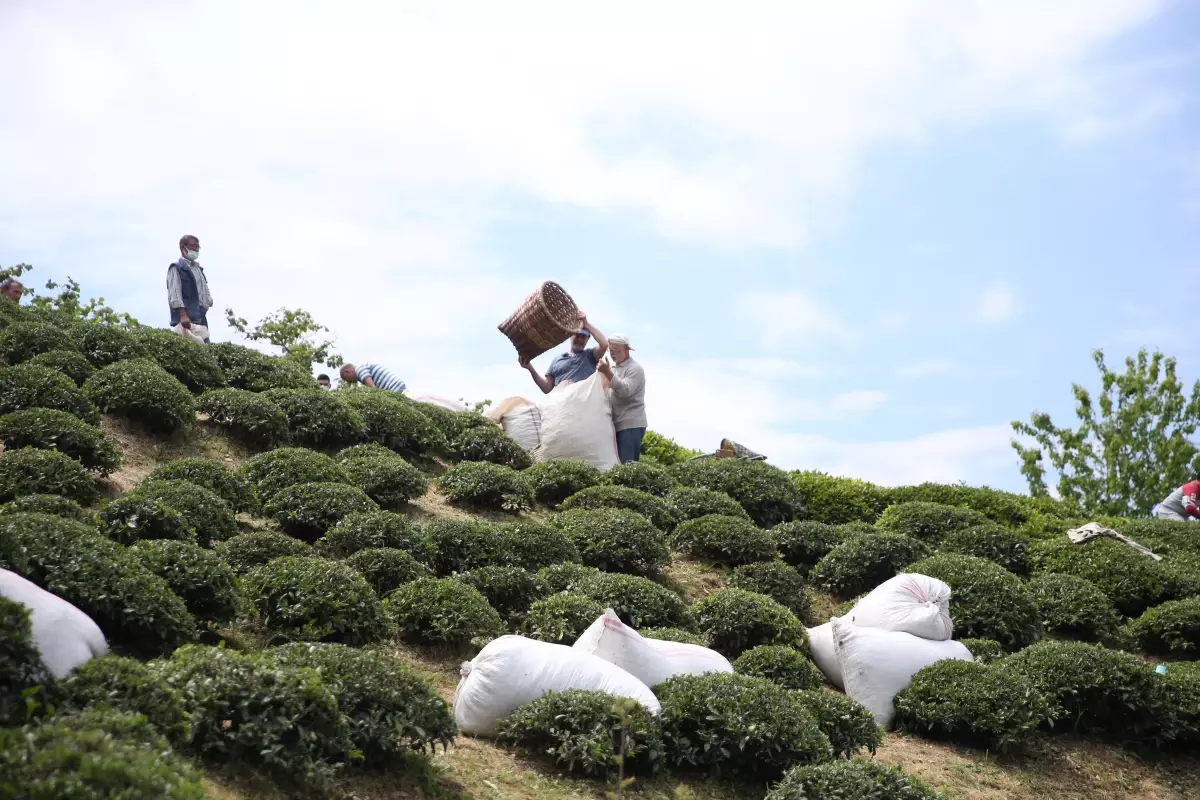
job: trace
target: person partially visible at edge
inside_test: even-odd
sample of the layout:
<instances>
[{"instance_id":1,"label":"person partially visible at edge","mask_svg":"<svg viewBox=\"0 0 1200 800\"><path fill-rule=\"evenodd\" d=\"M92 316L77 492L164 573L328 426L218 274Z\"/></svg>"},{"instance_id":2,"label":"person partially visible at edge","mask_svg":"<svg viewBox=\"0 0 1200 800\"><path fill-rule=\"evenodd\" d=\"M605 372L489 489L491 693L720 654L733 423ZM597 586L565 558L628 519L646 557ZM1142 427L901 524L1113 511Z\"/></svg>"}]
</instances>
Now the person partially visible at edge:
<instances>
[{"instance_id":1,"label":"person partially visible at edge","mask_svg":"<svg viewBox=\"0 0 1200 800\"><path fill-rule=\"evenodd\" d=\"M551 364L545 375L539 375L535 367L528 361L523 359L519 362L522 367L529 371L536 384L543 392L548 394L557 386L569 382L578 382L586 380L596 371L598 363L608 350L609 343L605 336L588 321L585 312L579 311L579 328L571 337L571 350L558 356ZM589 349L588 342L591 337L595 338L597 344Z\"/></svg>"},{"instance_id":2,"label":"person partially visible at edge","mask_svg":"<svg viewBox=\"0 0 1200 800\"><path fill-rule=\"evenodd\" d=\"M1196 473L1192 480L1175 490L1165 499L1160 503L1155 512L1155 517L1161 519L1186 522L1191 518L1200 519L1200 473Z\"/></svg>"},{"instance_id":3,"label":"person partially visible at edge","mask_svg":"<svg viewBox=\"0 0 1200 800\"><path fill-rule=\"evenodd\" d=\"M14 278L9 278L0 283L0 296L19 304L22 296L24 287L22 283Z\"/></svg>"},{"instance_id":4,"label":"person partially visible at edge","mask_svg":"<svg viewBox=\"0 0 1200 800\"><path fill-rule=\"evenodd\" d=\"M597 369L610 380L610 398L619 459L622 464L639 460L644 436L647 428L647 419L644 399L646 382L644 368L629 355L632 350L628 337L621 333L608 338L608 342L614 363L611 367L606 359L601 362Z\"/></svg>"},{"instance_id":5,"label":"person partially visible at edge","mask_svg":"<svg viewBox=\"0 0 1200 800\"><path fill-rule=\"evenodd\" d=\"M213 304L204 270L198 262L200 244L197 236L185 235L179 242L181 258L169 266L167 272L167 288L170 313L170 327L180 326L190 330L193 324L208 327L206 314ZM210 341L206 335L205 342Z\"/></svg>"},{"instance_id":6,"label":"person partially visible at edge","mask_svg":"<svg viewBox=\"0 0 1200 800\"><path fill-rule=\"evenodd\" d=\"M324 389L331 389L331 381L329 375L325 374L319 374L316 379L319 386Z\"/></svg>"},{"instance_id":7,"label":"person partially visible at edge","mask_svg":"<svg viewBox=\"0 0 1200 800\"><path fill-rule=\"evenodd\" d=\"M387 369L375 364L365 364L357 366L350 364L346 364L341 369L340 375L343 382L353 384L360 382L367 387L402 393L406 392L406 384Z\"/></svg>"}]
</instances>

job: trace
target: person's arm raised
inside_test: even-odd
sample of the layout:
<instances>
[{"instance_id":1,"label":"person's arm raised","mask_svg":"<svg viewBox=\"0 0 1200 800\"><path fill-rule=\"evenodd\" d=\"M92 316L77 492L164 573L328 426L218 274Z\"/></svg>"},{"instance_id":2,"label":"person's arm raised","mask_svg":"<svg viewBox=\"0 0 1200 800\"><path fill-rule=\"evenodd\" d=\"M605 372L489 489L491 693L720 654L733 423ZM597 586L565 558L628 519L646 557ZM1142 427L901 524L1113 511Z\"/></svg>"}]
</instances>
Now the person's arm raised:
<instances>
[{"instance_id":1,"label":"person's arm raised","mask_svg":"<svg viewBox=\"0 0 1200 800\"><path fill-rule=\"evenodd\" d=\"M522 359L519 362L522 367L528 371L535 382L544 394L550 393L554 387L554 383L549 375L544 376L539 374L531 363Z\"/></svg>"},{"instance_id":2,"label":"person's arm raised","mask_svg":"<svg viewBox=\"0 0 1200 800\"><path fill-rule=\"evenodd\" d=\"M596 346L592 348L592 352L597 363L603 358L608 351L609 347L609 343L605 335L589 322L584 312L580 311L579 318L582 329L588 331L596 341Z\"/></svg>"}]
</instances>

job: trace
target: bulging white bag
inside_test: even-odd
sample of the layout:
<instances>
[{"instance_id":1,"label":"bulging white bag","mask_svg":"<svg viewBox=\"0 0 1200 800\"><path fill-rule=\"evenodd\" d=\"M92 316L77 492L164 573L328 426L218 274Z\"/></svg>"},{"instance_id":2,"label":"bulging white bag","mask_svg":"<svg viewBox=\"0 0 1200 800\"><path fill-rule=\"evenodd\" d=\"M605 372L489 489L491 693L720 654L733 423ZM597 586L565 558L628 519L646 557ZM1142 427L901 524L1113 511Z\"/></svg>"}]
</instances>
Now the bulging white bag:
<instances>
[{"instance_id":1,"label":"bulging white bag","mask_svg":"<svg viewBox=\"0 0 1200 800\"><path fill-rule=\"evenodd\" d=\"M535 452L542 442L542 435L543 415L539 406L526 400L518 398L521 402L510 405L499 420L506 434L524 449L531 453Z\"/></svg>"},{"instance_id":2,"label":"bulging white bag","mask_svg":"<svg viewBox=\"0 0 1200 800\"><path fill-rule=\"evenodd\" d=\"M832 623L828 622L807 630L812 658L831 685L844 689L843 675L838 660L833 638Z\"/></svg>"},{"instance_id":3,"label":"bulging white bag","mask_svg":"<svg viewBox=\"0 0 1200 800\"><path fill-rule=\"evenodd\" d=\"M429 395L412 396L415 401L431 405L437 406L444 409L457 412L470 411L471 409L467 403L461 400L457 400L438 395Z\"/></svg>"},{"instance_id":4,"label":"bulging white bag","mask_svg":"<svg viewBox=\"0 0 1200 800\"><path fill-rule=\"evenodd\" d=\"M634 699L656 716L661 709L658 700L645 684L624 670L594 655L562 645L552 644L519 636L507 635L493 640L471 661L463 663L462 676L453 700L456 723L464 733L481 736L495 736L498 722L518 707L548 692L574 689L602 691L613 696Z\"/></svg>"},{"instance_id":5,"label":"bulging white bag","mask_svg":"<svg viewBox=\"0 0 1200 800\"><path fill-rule=\"evenodd\" d=\"M586 380L557 387L539 405L542 417L541 443L533 453L535 461L562 459L572 459L584 461L604 472L619 464L611 413L611 406L606 393L602 373L596 372Z\"/></svg>"},{"instance_id":6,"label":"bulging white bag","mask_svg":"<svg viewBox=\"0 0 1200 800\"><path fill-rule=\"evenodd\" d=\"M879 585L870 593L858 601L844 619L860 627L868 627L897 632L904 632L927 639L943 641L952 638L953 626L949 611L950 587L941 580L920 574L901 573Z\"/></svg>"},{"instance_id":7,"label":"bulging white bag","mask_svg":"<svg viewBox=\"0 0 1200 800\"><path fill-rule=\"evenodd\" d=\"M24 605L30 613L33 641L45 665L54 677L61 679L78 666L94 657L105 655L109 651L103 632L88 615L70 603L10 571L0 569L0 595L11 601Z\"/></svg>"},{"instance_id":8,"label":"bulging white bag","mask_svg":"<svg viewBox=\"0 0 1200 800\"><path fill-rule=\"evenodd\" d=\"M733 672L733 668L725 657L713 650L693 644L645 639L635 630L625 625L611 608L602 615L574 643L573 648L599 657L625 670L651 688L676 675L699 675L716 672Z\"/></svg>"},{"instance_id":9,"label":"bulging white bag","mask_svg":"<svg viewBox=\"0 0 1200 800\"><path fill-rule=\"evenodd\" d=\"M911 683L912 677L922 669L940 660L949 659L972 661L973 657L967 648L958 641L938 641L921 638L908 633L887 631L876 628L860 627L835 617L831 622L835 648L844 680L846 694L866 707L873 715L878 725L886 729L891 725L895 714L894 697Z\"/></svg>"},{"instance_id":10,"label":"bulging white bag","mask_svg":"<svg viewBox=\"0 0 1200 800\"><path fill-rule=\"evenodd\" d=\"M209 330L207 326L197 324L193 323L189 328L184 328L182 324L176 325L172 330L186 339L195 343L204 344L209 336Z\"/></svg>"}]
</instances>

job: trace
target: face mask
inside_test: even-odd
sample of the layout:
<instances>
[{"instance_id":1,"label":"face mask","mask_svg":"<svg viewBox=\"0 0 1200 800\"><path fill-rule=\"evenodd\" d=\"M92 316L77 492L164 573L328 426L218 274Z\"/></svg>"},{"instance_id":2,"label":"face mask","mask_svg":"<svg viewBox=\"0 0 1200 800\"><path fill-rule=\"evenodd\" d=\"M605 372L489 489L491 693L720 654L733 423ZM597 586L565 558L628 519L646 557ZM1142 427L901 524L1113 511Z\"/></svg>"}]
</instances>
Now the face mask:
<instances>
[{"instance_id":1,"label":"face mask","mask_svg":"<svg viewBox=\"0 0 1200 800\"><path fill-rule=\"evenodd\" d=\"M187 259L191 261L196 261L199 255L199 251L195 250L187 250L186 255Z\"/></svg>"}]
</instances>

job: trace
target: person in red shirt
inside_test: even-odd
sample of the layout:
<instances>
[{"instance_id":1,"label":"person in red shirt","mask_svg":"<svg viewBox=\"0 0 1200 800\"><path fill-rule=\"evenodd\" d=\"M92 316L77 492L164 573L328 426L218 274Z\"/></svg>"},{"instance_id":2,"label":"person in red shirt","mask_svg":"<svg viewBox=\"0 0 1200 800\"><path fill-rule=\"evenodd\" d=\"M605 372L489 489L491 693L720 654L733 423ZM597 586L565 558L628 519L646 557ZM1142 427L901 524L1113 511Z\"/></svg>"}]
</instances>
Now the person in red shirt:
<instances>
[{"instance_id":1,"label":"person in red shirt","mask_svg":"<svg viewBox=\"0 0 1200 800\"><path fill-rule=\"evenodd\" d=\"M1192 518L1200 519L1200 472L1192 480L1174 491L1164 500L1157 507L1154 514L1155 518L1185 522Z\"/></svg>"}]
</instances>

